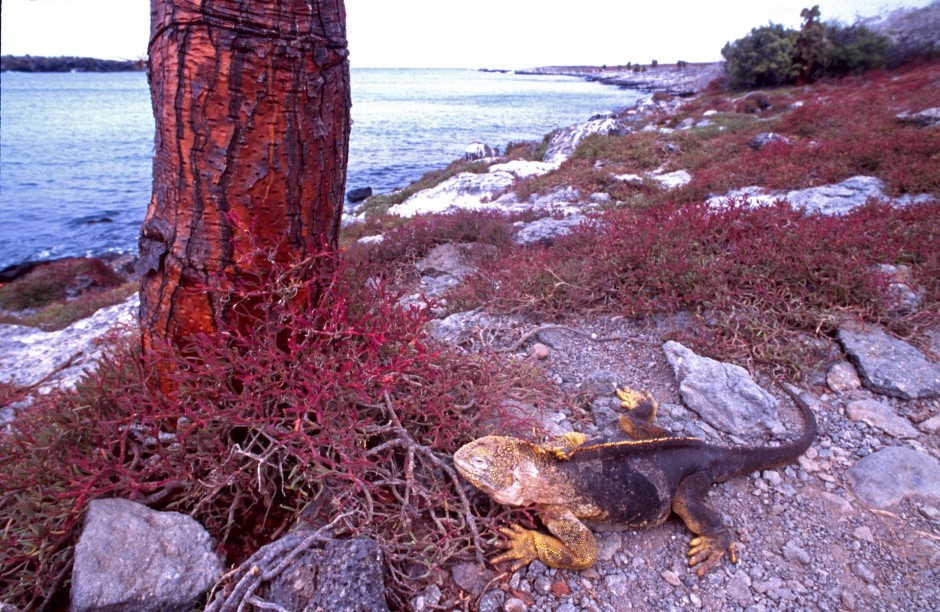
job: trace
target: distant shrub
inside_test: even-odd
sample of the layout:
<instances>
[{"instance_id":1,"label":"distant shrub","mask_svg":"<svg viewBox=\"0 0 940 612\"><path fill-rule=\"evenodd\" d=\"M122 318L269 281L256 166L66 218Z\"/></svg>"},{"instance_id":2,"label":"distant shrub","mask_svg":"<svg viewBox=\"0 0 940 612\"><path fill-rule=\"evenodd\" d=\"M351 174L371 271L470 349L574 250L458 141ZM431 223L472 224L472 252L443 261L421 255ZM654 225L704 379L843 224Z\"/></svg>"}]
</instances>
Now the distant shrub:
<instances>
[{"instance_id":1,"label":"distant shrub","mask_svg":"<svg viewBox=\"0 0 940 612\"><path fill-rule=\"evenodd\" d=\"M758 28L754 28L747 36L732 43L727 43L721 52L725 60L725 70L733 87L740 88L749 88L781 85L792 82L795 72L793 58L795 46L795 33L778 24L772 24Z\"/></svg>"},{"instance_id":2,"label":"distant shrub","mask_svg":"<svg viewBox=\"0 0 940 612\"><path fill-rule=\"evenodd\" d=\"M790 30L774 24L754 29L746 37L725 45L722 51L725 61L725 69L732 87L745 88L791 84L803 84L827 77L839 77L862 72L887 65L892 54L890 39L862 25L843 26L835 23L827 24L821 21L819 6L801 11L803 22L800 30Z\"/></svg>"},{"instance_id":3,"label":"distant shrub","mask_svg":"<svg viewBox=\"0 0 940 612\"><path fill-rule=\"evenodd\" d=\"M884 36L876 33L862 25L856 25L844 27L837 24L830 24L826 29L826 43L821 50L819 58L821 76L838 77L853 74L858 74L871 69L886 67L890 57L890 41Z\"/></svg>"}]
</instances>

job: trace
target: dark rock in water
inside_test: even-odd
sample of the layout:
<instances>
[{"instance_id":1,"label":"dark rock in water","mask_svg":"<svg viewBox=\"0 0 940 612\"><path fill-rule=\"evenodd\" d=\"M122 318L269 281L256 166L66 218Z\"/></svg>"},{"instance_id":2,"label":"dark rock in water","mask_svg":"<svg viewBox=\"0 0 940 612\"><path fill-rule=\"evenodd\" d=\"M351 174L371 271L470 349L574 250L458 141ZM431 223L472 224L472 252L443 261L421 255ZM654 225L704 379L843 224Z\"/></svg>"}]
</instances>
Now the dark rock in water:
<instances>
[{"instance_id":1,"label":"dark rock in water","mask_svg":"<svg viewBox=\"0 0 940 612\"><path fill-rule=\"evenodd\" d=\"M360 202L373 195L373 191L371 187L366 187L362 188L353 189L348 191L346 197L348 201L353 202Z\"/></svg>"},{"instance_id":2,"label":"dark rock in water","mask_svg":"<svg viewBox=\"0 0 940 612\"><path fill-rule=\"evenodd\" d=\"M37 266L44 262L23 262L25 263L16 264L8 266L0 271L0 283L7 283L12 282L27 274Z\"/></svg>"},{"instance_id":3,"label":"dark rock in water","mask_svg":"<svg viewBox=\"0 0 940 612\"><path fill-rule=\"evenodd\" d=\"M89 502L84 529L75 549L75 560L72 574L71 609L76 611L97 610L180 611L193 609L199 597L213 585L223 571L223 565L214 552L212 539L202 526L189 516L175 512L157 512L132 501L120 499L100 499Z\"/></svg>"},{"instance_id":4,"label":"dark rock in water","mask_svg":"<svg viewBox=\"0 0 940 612\"><path fill-rule=\"evenodd\" d=\"M52 261L33 264L28 273L23 274L0 291L0 306L15 311L43 307L55 301L74 299L86 293L100 291L120 286L126 280L99 258L68 257Z\"/></svg>"}]
</instances>

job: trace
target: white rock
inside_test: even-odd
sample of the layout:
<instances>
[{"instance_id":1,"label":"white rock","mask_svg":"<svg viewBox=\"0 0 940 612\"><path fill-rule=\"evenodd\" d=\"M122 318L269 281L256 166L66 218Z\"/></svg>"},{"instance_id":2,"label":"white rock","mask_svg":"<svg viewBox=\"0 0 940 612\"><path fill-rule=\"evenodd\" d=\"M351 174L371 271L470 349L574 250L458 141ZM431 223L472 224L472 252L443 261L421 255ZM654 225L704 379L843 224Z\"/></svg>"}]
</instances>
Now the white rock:
<instances>
[{"instance_id":1,"label":"white rock","mask_svg":"<svg viewBox=\"0 0 940 612\"><path fill-rule=\"evenodd\" d=\"M507 162L490 166L490 172L507 172L520 179L535 176L540 176L548 173L557 168L557 165L542 162L519 160L514 160Z\"/></svg>"},{"instance_id":2,"label":"white rock","mask_svg":"<svg viewBox=\"0 0 940 612\"><path fill-rule=\"evenodd\" d=\"M513 174L503 171L478 174L466 172L458 174L434 187L418 192L405 201L390 208L388 212L402 217L409 218L419 214L451 212L458 209L484 209L493 207L492 201L497 193L512 186L516 178Z\"/></svg>"},{"instance_id":3,"label":"white rock","mask_svg":"<svg viewBox=\"0 0 940 612\"><path fill-rule=\"evenodd\" d=\"M929 201L935 198L927 194L916 196L907 195L892 200L884 193L884 183L876 177L855 176L839 183L787 192L773 191L757 186L751 186L733 190L723 195L708 197L707 204L712 207L720 207L729 199L737 199L746 198L750 206L764 206L779 200L788 200L794 207L802 208L811 213L820 213L830 215L844 215L863 205L871 198L892 201L896 206Z\"/></svg>"},{"instance_id":4,"label":"white rock","mask_svg":"<svg viewBox=\"0 0 940 612\"><path fill-rule=\"evenodd\" d=\"M497 157L497 152L493 148L486 144L481 142L473 142L465 150L465 159L469 161L474 161L488 158Z\"/></svg>"},{"instance_id":5,"label":"white rock","mask_svg":"<svg viewBox=\"0 0 940 612\"><path fill-rule=\"evenodd\" d=\"M641 175L635 174L623 174L621 175L614 175L613 178L618 181L633 184L643 184L644 179Z\"/></svg>"},{"instance_id":6,"label":"white rock","mask_svg":"<svg viewBox=\"0 0 940 612\"><path fill-rule=\"evenodd\" d=\"M35 328L16 325L0 325L0 380L23 386L32 386L55 372L40 391L44 392L54 388L72 389L86 370L93 370L103 351L101 339L118 326L124 326L129 330L136 326L140 297L136 294L123 303L100 310L90 317L78 321L60 331L46 332Z\"/></svg>"},{"instance_id":7,"label":"white rock","mask_svg":"<svg viewBox=\"0 0 940 612\"><path fill-rule=\"evenodd\" d=\"M661 184L665 189L673 189L684 186L690 182L692 178L690 174L684 170L680 170L669 173L663 174L653 174L649 176Z\"/></svg>"},{"instance_id":8,"label":"white rock","mask_svg":"<svg viewBox=\"0 0 940 612\"><path fill-rule=\"evenodd\" d=\"M582 124L573 125L558 132L551 140L543 159L546 163L558 165L567 160L584 138L592 134L607 135L621 130L619 123L611 114L606 114Z\"/></svg>"},{"instance_id":9,"label":"white rock","mask_svg":"<svg viewBox=\"0 0 940 612\"><path fill-rule=\"evenodd\" d=\"M380 243L384 241L384 234L377 234L379 235L365 236L357 240L357 243L362 244L376 244Z\"/></svg>"}]
</instances>

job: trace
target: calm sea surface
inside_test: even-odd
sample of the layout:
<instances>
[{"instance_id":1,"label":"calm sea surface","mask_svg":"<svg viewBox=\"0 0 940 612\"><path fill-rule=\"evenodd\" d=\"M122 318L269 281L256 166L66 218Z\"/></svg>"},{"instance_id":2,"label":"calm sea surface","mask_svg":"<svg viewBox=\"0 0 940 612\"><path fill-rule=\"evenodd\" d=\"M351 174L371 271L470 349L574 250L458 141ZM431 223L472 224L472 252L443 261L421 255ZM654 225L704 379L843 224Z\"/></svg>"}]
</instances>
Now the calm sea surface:
<instances>
[{"instance_id":1,"label":"calm sea surface","mask_svg":"<svg viewBox=\"0 0 940 612\"><path fill-rule=\"evenodd\" d=\"M0 268L24 261L110 252L135 252L138 232L150 198L153 121L145 73L89 74L44 74L2 73L0 81ZM399 188L462 155L467 145L477 140L502 148L510 141L539 139L550 130L582 121L597 112L633 106L640 94L571 78L488 73L468 70L352 69L353 120L347 188L371 186L378 194Z\"/></svg>"}]
</instances>

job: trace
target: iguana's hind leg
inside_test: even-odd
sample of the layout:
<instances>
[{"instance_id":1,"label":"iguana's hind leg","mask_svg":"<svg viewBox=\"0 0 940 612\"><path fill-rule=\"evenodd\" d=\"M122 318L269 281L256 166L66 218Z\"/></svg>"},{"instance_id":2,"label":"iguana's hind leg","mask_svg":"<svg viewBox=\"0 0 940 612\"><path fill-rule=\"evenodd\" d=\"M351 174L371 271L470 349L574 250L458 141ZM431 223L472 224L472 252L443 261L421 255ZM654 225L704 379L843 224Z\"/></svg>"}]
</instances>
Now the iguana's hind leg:
<instances>
[{"instance_id":1,"label":"iguana's hind leg","mask_svg":"<svg viewBox=\"0 0 940 612\"><path fill-rule=\"evenodd\" d=\"M697 574L701 576L718 565L727 551L733 564L737 562L735 548L730 530L723 523L718 514L704 503L705 493L713 481L706 472L698 472L687 477L680 483L672 503L672 510L681 517L690 531L697 536L690 541L689 560L690 567L698 565Z\"/></svg>"},{"instance_id":2,"label":"iguana's hind leg","mask_svg":"<svg viewBox=\"0 0 940 612\"><path fill-rule=\"evenodd\" d=\"M646 391L641 392L626 388L622 390L616 390L617 397L621 400L621 406L629 411L625 415L621 415L619 419L621 428L625 434L636 440L671 437L672 433L652 423L659 407L657 401Z\"/></svg>"}]
</instances>

